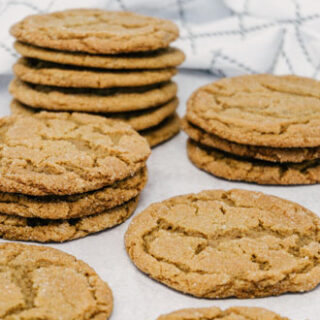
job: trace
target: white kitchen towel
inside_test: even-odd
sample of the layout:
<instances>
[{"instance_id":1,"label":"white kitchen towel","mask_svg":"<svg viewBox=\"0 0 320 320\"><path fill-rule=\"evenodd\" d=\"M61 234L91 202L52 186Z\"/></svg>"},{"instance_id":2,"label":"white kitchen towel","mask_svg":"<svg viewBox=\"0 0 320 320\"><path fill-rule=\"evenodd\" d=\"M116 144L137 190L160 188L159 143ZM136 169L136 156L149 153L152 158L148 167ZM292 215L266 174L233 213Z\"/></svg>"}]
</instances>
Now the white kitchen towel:
<instances>
[{"instance_id":1,"label":"white kitchen towel","mask_svg":"<svg viewBox=\"0 0 320 320\"><path fill-rule=\"evenodd\" d=\"M0 0L0 73L9 73L16 56L12 46L13 40L9 35L9 26L27 15L58 10L75 7L89 7L104 8L110 10L127 10L174 20L180 28L180 39L174 44L186 52L187 58L183 67L206 70L222 76L231 76L248 73L297 74L316 78L320 78L320 0L314 0L166 0L157 1L147 0L11 0Z\"/></svg>"}]
</instances>

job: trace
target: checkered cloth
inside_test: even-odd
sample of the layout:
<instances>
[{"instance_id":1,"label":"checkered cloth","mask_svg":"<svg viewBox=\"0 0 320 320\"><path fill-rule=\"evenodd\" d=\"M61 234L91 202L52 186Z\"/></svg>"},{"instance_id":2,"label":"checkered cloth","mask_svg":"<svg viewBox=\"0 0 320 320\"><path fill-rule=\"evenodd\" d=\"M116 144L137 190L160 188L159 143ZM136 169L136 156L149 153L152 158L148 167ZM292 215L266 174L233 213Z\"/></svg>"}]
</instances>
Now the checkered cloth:
<instances>
[{"instance_id":1,"label":"checkered cloth","mask_svg":"<svg viewBox=\"0 0 320 320\"><path fill-rule=\"evenodd\" d=\"M9 26L26 15L59 10L72 7L96 7L111 10L127 10L174 20L179 25L181 38L174 44L183 49L188 58L182 67L206 70L221 76L232 76L247 73L297 74L316 78L320 78L320 1L314 0L270 0L266 1L256 0L163 0L159 1L141 0L46 0L1 0L0 5L0 19L2 27L0 31L0 54L1 60L0 73L10 72L10 68L16 56L12 46L13 39L8 35Z\"/></svg>"}]
</instances>

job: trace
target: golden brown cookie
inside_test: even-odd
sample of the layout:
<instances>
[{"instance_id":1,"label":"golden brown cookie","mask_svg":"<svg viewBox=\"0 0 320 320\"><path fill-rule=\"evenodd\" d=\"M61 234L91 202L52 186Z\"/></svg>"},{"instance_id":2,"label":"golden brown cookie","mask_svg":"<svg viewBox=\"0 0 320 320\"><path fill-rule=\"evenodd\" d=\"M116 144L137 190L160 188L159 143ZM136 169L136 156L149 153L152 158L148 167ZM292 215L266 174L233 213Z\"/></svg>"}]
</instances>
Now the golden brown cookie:
<instances>
[{"instance_id":1,"label":"golden brown cookie","mask_svg":"<svg viewBox=\"0 0 320 320\"><path fill-rule=\"evenodd\" d=\"M41 242L63 242L84 237L91 234L96 233L115 226L127 220L133 213L138 203L138 197L137 197L121 205L97 214L80 218L60 220L52 220L32 218L26 218L15 216L10 216L0 213L0 237L10 240L32 241Z\"/></svg>"},{"instance_id":2,"label":"golden brown cookie","mask_svg":"<svg viewBox=\"0 0 320 320\"><path fill-rule=\"evenodd\" d=\"M142 110L158 106L167 102L175 97L177 92L177 85L173 82L167 82L153 85L134 88L116 88L96 89L74 88L62 88L47 86L35 85L23 82L16 78L10 83L9 90L14 97L21 102L31 107L56 111L68 111L91 112L99 113L114 112L121 112Z\"/></svg>"},{"instance_id":3,"label":"golden brown cookie","mask_svg":"<svg viewBox=\"0 0 320 320\"><path fill-rule=\"evenodd\" d=\"M85 263L68 254L56 249L40 246L33 246L14 243L1 243L0 248L0 318L4 320L19 319L59 319L63 320L76 319L86 319L91 320L108 319L112 311L113 303L112 292L106 283L98 276L94 270Z\"/></svg>"},{"instance_id":4,"label":"golden brown cookie","mask_svg":"<svg viewBox=\"0 0 320 320\"><path fill-rule=\"evenodd\" d=\"M137 196L143 189L147 182L147 168L145 167L133 176L115 183L109 186L89 192L67 196L31 196L20 194L0 192L0 213L7 215L12 215L30 218L53 219L70 219L88 216L100 213L126 202Z\"/></svg>"},{"instance_id":5,"label":"golden brown cookie","mask_svg":"<svg viewBox=\"0 0 320 320\"><path fill-rule=\"evenodd\" d=\"M179 291L199 297L212 298L232 297L249 298L277 295L287 292L302 292L312 290L320 283L320 220L317 215L297 204L277 197L245 190L210 190L195 194L179 196L151 205L133 219L125 235L125 242L127 251L134 264L143 272L162 283Z\"/></svg>"},{"instance_id":6,"label":"golden brown cookie","mask_svg":"<svg viewBox=\"0 0 320 320\"><path fill-rule=\"evenodd\" d=\"M218 150L201 145L189 139L187 146L187 150L189 158L197 167L214 175L228 180L252 182L260 184L285 185L292 185L315 184L320 182L320 159L312 160L299 163L285 163L279 164L271 162L250 159L238 157Z\"/></svg>"},{"instance_id":7,"label":"golden brown cookie","mask_svg":"<svg viewBox=\"0 0 320 320\"><path fill-rule=\"evenodd\" d=\"M15 50L23 56L61 64L73 65L85 67L112 69L120 69L124 70L129 69L159 69L175 67L181 64L185 59L185 55L180 49L172 47L149 52L143 52L114 55L101 55L76 52L58 51L50 49L33 46L22 42L16 41L14 45Z\"/></svg>"},{"instance_id":8,"label":"golden brown cookie","mask_svg":"<svg viewBox=\"0 0 320 320\"><path fill-rule=\"evenodd\" d=\"M32 59L20 58L13 67L13 70L16 76L21 80L35 84L72 88L102 88L125 87L132 87L143 86L168 81L177 73L177 69L173 68L146 70L131 71L98 69L91 69L64 65Z\"/></svg>"},{"instance_id":9,"label":"golden brown cookie","mask_svg":"<svg viewBox=\"0 0 320 320\"><path fill-rule=\"evenodd\" d=\"M172 313L160 316L157 320L289 320L288 318L284 318L280 316L273 312L263 308L251 307L232 307L225 310L215 307L209 308L198 308L184 309L173 312Z\"/></svg>"},{"instance_id":10,"label":"golden brown cookie","mask_svg":"<svg viewBox=\"0 0 320 320\"><path fill-rule=\"evenodd\" d=\"M223 79L203 87L196 91L188 101L187 120L207 132L236 143L282 148L320 147L320 83L312 79L295 76L278 76L266 75L249 75Z\"/></svg>"},{"instance_id":11,"label":"golden brown cookie","mask_svg":"<svg viewBox=\"0 0 320 320\"><path fill-rule=\"evenodd\" d=\"M180 120L177 114L178 113L174 113L157 126L150 128L146 130L140 131L139 132L148 142L151 147L153 147L166 141L170 139L179 133L180 128L179 123Z\"/></svg>"},{"instance_id":12,"label":"golden brown cookie","mask_svg":"<svg viewBox=\"0 0 320 320\"><path fill-rule=\"evenodd\" d=\"M11 116L0 119L0 192L19 193L38 196L47 195L68 195L96 190L133 175L143 167L150 153L150 149L146 140L125 123L87 114L73 113L74 114L42 112L29 117L21 116Z\"/></svg>"},{"instance_id":13,"label":"golden brown cookie","mask_svg":"<svg viewBox=\"0 0 320 320\"><path fill-rule=\"evenodd\" d=\"M308 160L314 160L320 158L320 147L308 148L277 148L258 146L238 144L221 138L213 134L208 133L200 128L191 123L184 117L181 122L181 126L191 139L206 146L215 148L225 152L244 157L251 158L273 162L295 162L293 163L302 162Z\"/></svg>"},{"instance_id":14,"label":"golden brown cookie","mask_svg":"<svg viewBox=\"0 0 320 320\"><path fill-rule=\"evenodd\" d=\"M41 47L50 48L59 50L106 54L113 54L131 52L149 51L168 47L170 43L176 39L179 35L179 31L176 25L172 21L142 15L130 12L108 11L96 9L73 9L47 14L31 15L12 26L10 32L17 40Z\"/></svg>"},{"instance_id":15,"label":"golden brown cookie","mask_svg":"<svg viewBox=\"0 0 320 320\"><path fill-rule=\"evenodd\" d=\"M136 130L144 130L148 128L156 126L159 124L172 114L174 113L178 106L178 99L174 97L174 99L158 107L153 108L144 110L138 111L119 113L110 113L98 114L101 116L107 117L116 120L121 120L132 126ZM25 105L14 99L10 105L11 113L14 115L31 115L37 112L41 111L41 109L37 109L31 108Z\"/></svg>"}]
</instances>

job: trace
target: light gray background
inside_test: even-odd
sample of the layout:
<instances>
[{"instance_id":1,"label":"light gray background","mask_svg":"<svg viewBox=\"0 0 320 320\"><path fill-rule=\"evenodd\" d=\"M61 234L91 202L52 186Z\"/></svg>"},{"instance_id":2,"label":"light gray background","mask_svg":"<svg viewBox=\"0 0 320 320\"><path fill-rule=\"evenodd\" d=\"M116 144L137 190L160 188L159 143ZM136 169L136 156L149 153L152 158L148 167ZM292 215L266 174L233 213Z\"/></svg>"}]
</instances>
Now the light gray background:
<instances>
[{"instance_id":1,"label":"light gray background","mask_svg":"<svg viewBox=\"0 0 320 320\"><path fill-rule=\"evenodd\" d=\"M243 300L234 299L208 300L191 297L172 290L150 279L139 271L130 261L126 253L123 240L125 232L131 219L121 225L110 230L81 239L62 244L53 244L48 245L72 254L90 264L104 280L108 282L113 291L114 297L114 311L111 319L118 320L154 320L160 315L180 308L218 306L222 308L239 305L248 306L258 306L268 308L293 320L318 320L320 311L320 287L308 293L287 294L277 297ZM317 213L320 212L320 186L280 187L272 186L260 186L252 184L228 182L214 177L198 169L191 164L186 155L186 137L185 133L181 133L170 141L153 149L152 154L148 161L149 181L142 195L140 202L135 214L139 213L151 203L163 200L176 195L200 191L206 189L224 189L241 188L261 191L295 201ZM196 88L215 79L212 75L202 72L191 72L181 71L176 80L179 86L180 107L178 111L181 116L185 114L186 100ZM7 89L11 76L0 76L0 96L1 100L0 115L3 116L9 114L9 103L11 99Z\"/></svg>"}]
</instances>

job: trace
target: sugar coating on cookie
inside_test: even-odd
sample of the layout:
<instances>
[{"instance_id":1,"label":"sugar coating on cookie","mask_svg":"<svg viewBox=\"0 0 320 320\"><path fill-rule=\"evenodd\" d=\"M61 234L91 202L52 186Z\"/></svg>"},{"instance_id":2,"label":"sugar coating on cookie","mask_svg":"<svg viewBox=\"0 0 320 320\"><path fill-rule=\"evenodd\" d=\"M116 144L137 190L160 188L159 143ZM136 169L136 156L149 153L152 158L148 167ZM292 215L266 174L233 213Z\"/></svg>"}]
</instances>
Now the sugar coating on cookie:
<instances>
[{"instance_id":1,"label":"sugar coating on cookie","mask_svg":"<svg viewBox=\"0 0 320 320\"><path fill-rule=\"evenodd\" d=\"M0 119L1 158L0 163L0 191L36 195L68 195L96 190L133 175L143 167L150 153L150 149L146 140L125 123L87 114L73 113L54 113L42 112L29 117L21 116L11 116Z\"/></svg>"},{"instance_id":2,"label":"sugar coating on cookie","mask_svg":"<svg viewBox=\"0 0 320 320\"><path fill-rule=\"evenodd\" d=\"M30 246L13 243L0 244L0 316L2 320L13 319L59 319L63 320L76 319L108 319L112 311L113 301L111 290L105 282L85 263L68 254L52 248L36 246Z\"/></svg>"},{"instance_id":3,"label":"sugar coating on cookie","mask_svg":"<svg viewBox=\"0 0 320 320\"><path fill-rule=\"evenodd\" d=\"M180 310L164 315L160 316L157 320L200 320L204 319L209 320L270 320L288 320L288 318L284 318L273 312L263 308L251 307L232 307L225 310L215 307L209 308L193 308Z\"/></svg>"},{"instance_id":4,"label":"sugar coating on cookie","mask_svg":"<svg viewBox=\"0 0 320 320\"><path fill-rule=\"evenodd\" d=\"M125 240L127 251L134 264L142 271L160 282L179 291L199 297L214 298L230 297L249 298L277 295L287 292L301 292L311 290L317 286L320 281L319 251L320 247L320 220L315 214L295 203L276 197L257 192L238 190L225 191L221 190L213 190L176 197L151 205L133 219L126 233Z\"/></svg>"},{"instance_id":5,"label":"sugar coating on cookie","mask_svg":"<svg viewBox=\"0 0 320 320\"><path fill-rule=\"evenodd\" d=\"M187 119L207 132L236 143L271 147L288 148L316 147L320 146L320 83L312 79L295 76L277 76L264 74L266 75L248 75L231 78L226 78L200 88L189 98L187 110Z\"/></svg>"},{"instance_id":6,"label":"sugar coating on cookie","mask_svg":"<svg viewBox=\"0 0 320 320\"><path fill-rule=\"evenodd\" d=\"M165 48L179 36L179 31L177 26L172 22L168 20L144 16L136 13L99 10L89 9L74 9L46 14L32 15L27 17L13 26L10 31L13 36L20 41L40 47L50 48L59 50L106 54L113 54L129 52L151 51L161 48Z\"/></svg>"}]
</instances>

